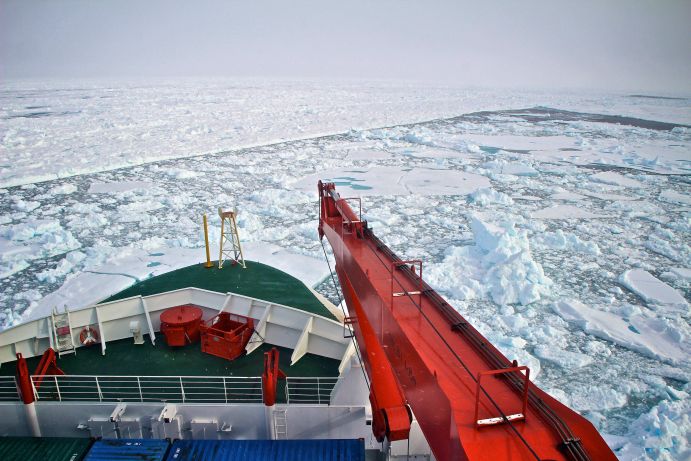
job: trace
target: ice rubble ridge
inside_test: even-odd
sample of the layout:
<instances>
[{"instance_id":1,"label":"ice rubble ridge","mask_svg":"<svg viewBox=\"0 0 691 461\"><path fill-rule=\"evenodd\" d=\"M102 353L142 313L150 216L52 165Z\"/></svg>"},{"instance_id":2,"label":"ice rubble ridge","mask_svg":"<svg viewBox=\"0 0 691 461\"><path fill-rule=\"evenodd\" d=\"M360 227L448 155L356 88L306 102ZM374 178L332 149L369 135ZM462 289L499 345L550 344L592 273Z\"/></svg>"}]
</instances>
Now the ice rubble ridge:
<instances>
[{"instance_id":1,"label":"ice rubble ridge","mask_svg":"<svg viewBox=\"0 0 691 461\"><path fill-rule=\"evenodd\" d=\"M475 246L449 247L442 263L431 268L429 275L430 282L439 287L448 287L452 296L458 299L465 300L481 297L488 297L498 305L515 304L527 305L551 294L552 280L544 274L542 266L532 258L527 231L516 229L514 221L506 221L498 225L486 222L479 215L470 215L470 226L475 238Z\"/></svg>"}]
</instances>

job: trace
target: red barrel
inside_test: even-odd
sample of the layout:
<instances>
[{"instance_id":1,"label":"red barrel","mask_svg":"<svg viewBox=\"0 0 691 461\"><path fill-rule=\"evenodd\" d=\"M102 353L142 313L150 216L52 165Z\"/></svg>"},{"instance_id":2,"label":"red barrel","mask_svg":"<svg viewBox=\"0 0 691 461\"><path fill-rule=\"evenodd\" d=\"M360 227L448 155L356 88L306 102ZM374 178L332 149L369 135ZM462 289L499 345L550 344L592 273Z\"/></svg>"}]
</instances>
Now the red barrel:
<instances>
[{"instance_id":1,"label":"red barrel","mask_svg":"<svg viewBox=\"0 0 691 461\"><path fill-rule=\"evenodd\" d=\"M170 346L182 346L199 341L200 333L200 325L203 312L202 309L192 304L177 306L167 309L160 315L161 327L161 331L165 338L166 343Z\"/></svg>"}]
</instances>

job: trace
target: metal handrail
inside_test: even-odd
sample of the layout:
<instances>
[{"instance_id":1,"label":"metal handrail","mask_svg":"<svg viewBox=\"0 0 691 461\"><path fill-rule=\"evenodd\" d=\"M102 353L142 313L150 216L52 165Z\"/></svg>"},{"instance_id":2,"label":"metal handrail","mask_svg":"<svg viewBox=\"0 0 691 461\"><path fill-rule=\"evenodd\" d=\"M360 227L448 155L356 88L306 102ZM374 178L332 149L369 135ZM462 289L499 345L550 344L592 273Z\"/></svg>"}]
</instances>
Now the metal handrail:
<instances>
[{"instance_id":1,"label":"metal handrail","mask_svg":"<svg viewBox=\"0 0 691 461\"><path fill-rule=\"evenodd\" d=\"M15 401L20 399L16 380L14 376L0 376L0 401Z\"/></svg>"},{"instance_id":2,"label":"metal handrail","mask_svg":"<svg viewBox=\"0 0 691 461\"><path fill-rule=\"evenodd\" d=\"M33 375L31 379L36 399L46 401L81 401L116 402L120 401L137 402L156 402L161 401L187 403L262 403L262 377L186 376L65 375L45 375L40 377ZM332 391L339 379L335 377L288 377L286 381L286 403L330 405ZM15 391L13 400L19 399L15 386ZM2 389L0 380L0 400L2 400Z\"/></svg>"},{"instance_id":3,"label":"metal handrail","mask_svg":"<svg viewBox=\"0 0 691 461\"><path fill-rule=\"evenodd\" d=\"M209 377L191 376L133 376L111 375L96 376L88 375L52 375L43 377L40 386L36 387L38 376L32 376L31 378L37 400L62 401L137 401L141 402L158 401L189 403L249 403L262 401L262 377L235 377L213 376Z\"/></svg>"},{"instance_id":4,"label":"metal handrail","mask_svg":"<svg viewBox=\"0 0 691 461\"><path fill-rule=\"evenodd\" d=\"M335 386L340 378L334 377L288 377L286 380L286 400L287 404L295 403L306 404L330 405L331 401L331 394Z\"/></svg>"}]
</instances>

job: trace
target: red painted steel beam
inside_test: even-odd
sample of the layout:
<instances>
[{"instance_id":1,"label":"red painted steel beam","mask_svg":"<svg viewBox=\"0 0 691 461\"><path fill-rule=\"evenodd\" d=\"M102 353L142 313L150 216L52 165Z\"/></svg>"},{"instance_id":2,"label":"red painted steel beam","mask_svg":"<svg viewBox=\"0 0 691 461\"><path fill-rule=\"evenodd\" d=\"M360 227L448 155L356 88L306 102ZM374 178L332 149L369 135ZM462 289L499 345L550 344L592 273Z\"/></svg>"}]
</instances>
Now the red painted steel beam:
<instances>
[{"instance_id":1,"label":"red painted steel beam","mask_svg":"<svg viewBox=\"0 0 691 461\"><path fill-rule=\"evenodd\" d=\"M34 372L34 376L36 376L34 383L34 388L39 389L45 375L63 375L65 374L57 365L55 350L49 347L42 356Z\"/></svg>"},{"instance_id":2,"label":"red painted steel beam","mask_svg":"<svg viewBox=\"0 0 691 461\"><path fill-rule=\"evenodd\" d=\"M17 353L16 376L17 382L23 403L30 404L34 402L35 398L26 360L21 353Z\"/></svg>"},{"instance_id":3,"label":"red painted steel beam","mask_svg":"<svg viewBox=\"0 0 691 461\"><path fill-rule=\"evenodd\" d=\"M263 403L267 406L272 406L276 404L277 384L278 379L285 379L286 377L285 373L279 369L279 353L278 349L274 347L268 352L264 352L264 370L262 374L262 387Z\"/></svg>"},{"instance_id":4,"label":"red painted steel beam","mask_svg":"<svg viewBox=\"0 0 691 461\"><path fill-rule=\"evenodd\" d=\"M504 356L419 277L422 268L401 260L378 239L336 192L333 184L319 182L320 208L319 234L330 242L336 258L336 269L371 386L372 411L388 407L390 400L398 410L410 406L438 461L457 460L616 460L615 456L590 422L543 392L526 378L524 367L518 367ZM501 424L478 425L478 418L484 421L501 417ZM404 435L389 428L389 435ZM509 415L516 418L520 420L509 421ZM479 376L484 378L478 387Z\"/></svg>"}]
</instances>

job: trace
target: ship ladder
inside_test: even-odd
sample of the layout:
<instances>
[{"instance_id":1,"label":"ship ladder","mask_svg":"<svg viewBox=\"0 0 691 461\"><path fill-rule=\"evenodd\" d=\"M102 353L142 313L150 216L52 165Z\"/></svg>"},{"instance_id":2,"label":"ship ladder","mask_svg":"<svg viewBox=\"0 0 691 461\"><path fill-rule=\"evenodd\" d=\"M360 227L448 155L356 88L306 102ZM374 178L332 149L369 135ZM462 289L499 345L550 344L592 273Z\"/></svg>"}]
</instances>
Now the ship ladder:
<instances>
[{"instance_id":1,"label":"ship ladder","mask_svg":"<svg viewBox=\"0 0 691 461\"><path fill-rule=\"evenodd\" d=\"M60 356L71 353L76 354L76 349L72 333L72 329L70 316L68 308L65 306L64 312L60 313L55 308L51 313L51 320L58 356Z\"/></svg>"},{"instance_id":2,"label":"ship ladder","mask_svg":"<svg viewBox=\"0 0 691 461\"><path fill-rule=\"evenodd\" d=\"M273 412L273 420L275 435L276 440L287 440L287 409L284 407L276 407Z\"/></svg>"}]
</instances>

